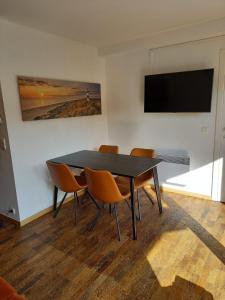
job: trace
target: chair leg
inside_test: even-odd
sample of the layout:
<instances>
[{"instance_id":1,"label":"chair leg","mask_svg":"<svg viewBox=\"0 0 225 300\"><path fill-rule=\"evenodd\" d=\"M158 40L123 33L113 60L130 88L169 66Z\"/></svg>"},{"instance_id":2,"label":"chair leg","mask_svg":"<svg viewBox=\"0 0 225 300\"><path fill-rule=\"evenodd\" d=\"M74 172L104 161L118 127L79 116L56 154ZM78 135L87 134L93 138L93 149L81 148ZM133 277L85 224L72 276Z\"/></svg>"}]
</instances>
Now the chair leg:
<instances>
[{"instance_id":1,"label":"chair leg","mask_svg":"<svg viewBox=\"0 0 225 300\"><path fill-rule=\"evenodd\" d=\"M87 189L84 189L84 194L83 195L79 197L80 203L82 206L85 202L85 201L87 194L88 194Z\"/></svg>"},{"instance_id":2,"label":"chair leg","mask_svg":"<svg viewBox=\"0 0 225 300\"><path fill-rule=\"evenodd\" d=\"M81 206L82 205L84 204L84 195L80 196L79 197L77 192L77 204Z\"/></svg>"},{"instance_id":3,"label":"chair leg","mask_svg":"<svg viewBox=\"0 0 225 300\"><path fill-rule=\"evenodd\" d=\"M112 214L112 206L113 205L109 204L109 213Z\"/></svg>"},{"instance_id":4,"label":"chair leg","mask_svg":"<svg viewBox=\"0 0 225 300\"><path fill-rule=\"evenodd\" d=\"M89 192L87 192L89 197L93 202L98 209L102 208L100 206L94 198Z\"/></svg>"},{"instance_id":5,"label":"chair leg","mask_svg":"<svg viewBox=\"0 0 225 300\"><path fill-rule=\"evenodd\" d=\"M74 220L76 226L77 224L77 211L78 197L76 192L74 192Z\"/></svg>"},{"instance_id":6,"label":"chair leg","mask_svg":"<svg viewBox=\"0 0 225 300\"><path fill-rule=\"evenodd\" d=\"M141 201L139 193L139 189L137 189L137 197L138 207L139 221L141 221Z\"/></svg>"},{"instance_id":7,"label":"chair leg","mask_svg":"<svg viewBox=\"0 0 225 300\"><path fill-rule=\"evenodd\" d=\"M96 225L99 218L101 214L101 207L91 194L87 191L87 193L89 197L95 205L98 211L95 218L94 219L94 220L89 223L87 227L89 231L93 230Z\"/></svg>"},{"instance_id":8,"label":"chair leg","mask_svg":"<svg viewBox=\"0 0 225 300\"><path fill-rule=\"evenodd\" d=\"M144 186L142 189L151 203L152 203L153 206L154 204L154 203L152 199L148 193L145 189Z\"/></svg>"},{"instance_id":9,"label":"chair leg","mask_svg":"<svg viewBox=\"0 0 225 300\"><path fill-rule=\"evenodd\" d=\"M127 199L125 201L129 209L131 209L130 205Z\"/></svg>"},{"instance_id":10,"label":"chair leg","mask_svg":"<svg viewBox=\"0 0 225 300\"><path fill-rule=\"evenodd\" d=\"M67 195L67 194L66 192L62 199L58 207L57 207L53 216L55 218L59 212L60 209Z\"/></svg>"},{"instance_id":11,"label":"chair leg","mask_svg":"<svg viewBox=\"0 0 225 300\"><path fill-rule=\"evenodd\" d=\"M81 204L80 199L77 194L76 192L76 195L77 205L80 205Z\"/></svg>"},{"instance_id":12,"label":"chair leg","mask_svg":"<svg viewBox=\"0 0 225 300\"><path fill-rule=\"evenodd\" d=\"M120 230L118 216L118 204L114 204L114 210L116 222L117 228L117 233L118 239L120 242L121 239Z\"/></svg>"}]
</instances>

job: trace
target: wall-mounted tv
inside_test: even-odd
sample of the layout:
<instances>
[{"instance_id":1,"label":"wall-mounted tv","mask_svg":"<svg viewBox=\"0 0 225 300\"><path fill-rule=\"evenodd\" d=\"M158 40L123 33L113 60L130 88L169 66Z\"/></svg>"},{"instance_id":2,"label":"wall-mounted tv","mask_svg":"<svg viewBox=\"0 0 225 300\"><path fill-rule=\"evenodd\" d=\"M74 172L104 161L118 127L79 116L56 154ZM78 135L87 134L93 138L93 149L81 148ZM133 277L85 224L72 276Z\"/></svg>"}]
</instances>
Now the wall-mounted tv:
<instances>
[{"instance_id":1,"label":"wall-mounted tv","mask_svg":"<svg viewBox=\"0 0 225 300\"><path fill-rule=\"evenodd\" d=\"M202 70L189 71L172 73L151 75L145 76L145 83L144 106L144 112L211 112L211 106L212 90L214 69L204 69Z\"/></svg>"}]
</instances>

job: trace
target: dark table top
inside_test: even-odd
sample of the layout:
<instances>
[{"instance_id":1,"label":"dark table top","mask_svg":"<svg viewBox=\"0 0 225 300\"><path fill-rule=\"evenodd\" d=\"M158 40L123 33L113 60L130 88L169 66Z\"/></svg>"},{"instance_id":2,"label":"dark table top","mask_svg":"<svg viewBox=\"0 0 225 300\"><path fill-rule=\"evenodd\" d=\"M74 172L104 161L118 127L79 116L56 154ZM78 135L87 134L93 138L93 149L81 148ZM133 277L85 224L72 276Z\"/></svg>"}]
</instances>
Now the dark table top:
<instances>
[{"instance_id":1,"label":"dark table top","mask_svg":"<svg viewBox=\"0 0 225 300\"><path fill-rule=\"evenodd\" d=\"M82 168L89 167L93 169L100 170L106 170L110 171L113 175L119 175L129 177L135 177L142 174L158 165L162 160L160 159L152 158L136 157L128 155L120 154L103 153L96 151L83 150L78 152L73 153L52 159L48 160L57 163L63 163L76 168Z\"/></svg>"}]
</instances>

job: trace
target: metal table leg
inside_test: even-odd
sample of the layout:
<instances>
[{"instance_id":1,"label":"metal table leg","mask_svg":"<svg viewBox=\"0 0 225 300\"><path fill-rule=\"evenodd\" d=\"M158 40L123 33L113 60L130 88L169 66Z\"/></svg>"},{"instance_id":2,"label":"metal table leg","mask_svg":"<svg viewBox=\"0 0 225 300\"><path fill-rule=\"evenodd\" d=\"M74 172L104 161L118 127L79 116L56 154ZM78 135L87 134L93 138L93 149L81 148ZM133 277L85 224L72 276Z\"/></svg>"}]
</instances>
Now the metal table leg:
<instances>
[{"instance_id":1,"label":"metal table leg","mask_svg":"<svg viewBox=\"0 0 225 300\"><path fill-rule=\"evenodd\" d=\"M134 193L134 179L132 176L130 179L130 187L131 199L131 203L132 219L132 225L133 235L133 239L136 240L137 238L136 220L135 204Z\"/></svg>"},{"instance_id":2,"label":"metal table leg","mask_svg":"<svg viewBox=\"0 0 225 300\"><path fill-rule=\"evenodd\" d=\"M57 201L58 193L58 189L55 185L54 187L53 198L53 210L56 211L57 207Z\"/></svg>"},{"instance_id":3,"label":"metal table leg","mask_svg":"<svg viewBox=\"0 0 225 300\"><path fill-rule=\"evenodd\" d=\"M162 213L161 195L160 190L159 184L157 171L157 167L154 167L153 170L153 174L154 182L156 193L158 205L160 214Z\"/></svg>"},{"instance_id":4,"label":"metal table leg","mask_svg":"<svg viewBox=\"0 0 225 300\"><path fill-rule=\"evenodd\" d=\"M139 193L139 189L137 189L137 196L138 210L138 220L141 221L141 201Z\"/></svg>"}]
</instances>

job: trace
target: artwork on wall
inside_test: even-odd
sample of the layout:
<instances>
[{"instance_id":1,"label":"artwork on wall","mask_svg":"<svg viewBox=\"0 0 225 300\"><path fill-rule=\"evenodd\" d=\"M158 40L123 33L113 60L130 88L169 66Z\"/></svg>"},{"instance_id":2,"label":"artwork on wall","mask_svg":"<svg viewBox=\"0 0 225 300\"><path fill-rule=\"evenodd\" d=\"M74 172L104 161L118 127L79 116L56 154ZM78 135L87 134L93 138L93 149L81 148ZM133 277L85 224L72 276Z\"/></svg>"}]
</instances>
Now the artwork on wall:
<instances>
[{"instance_id":1,"label":"artwork on wall","mask_svg":"<svg viewBox=\"0 0 225 300\"><path fill-rule=\"evenodd\" d=\"M94 83L78 82L59 80L45 79L21 76L18 76L18 85L21 105L22 117L23 121L38 120L70 117L94 115L101 114L101 91L100 84Z\"/></svg>"}]
</instances>

